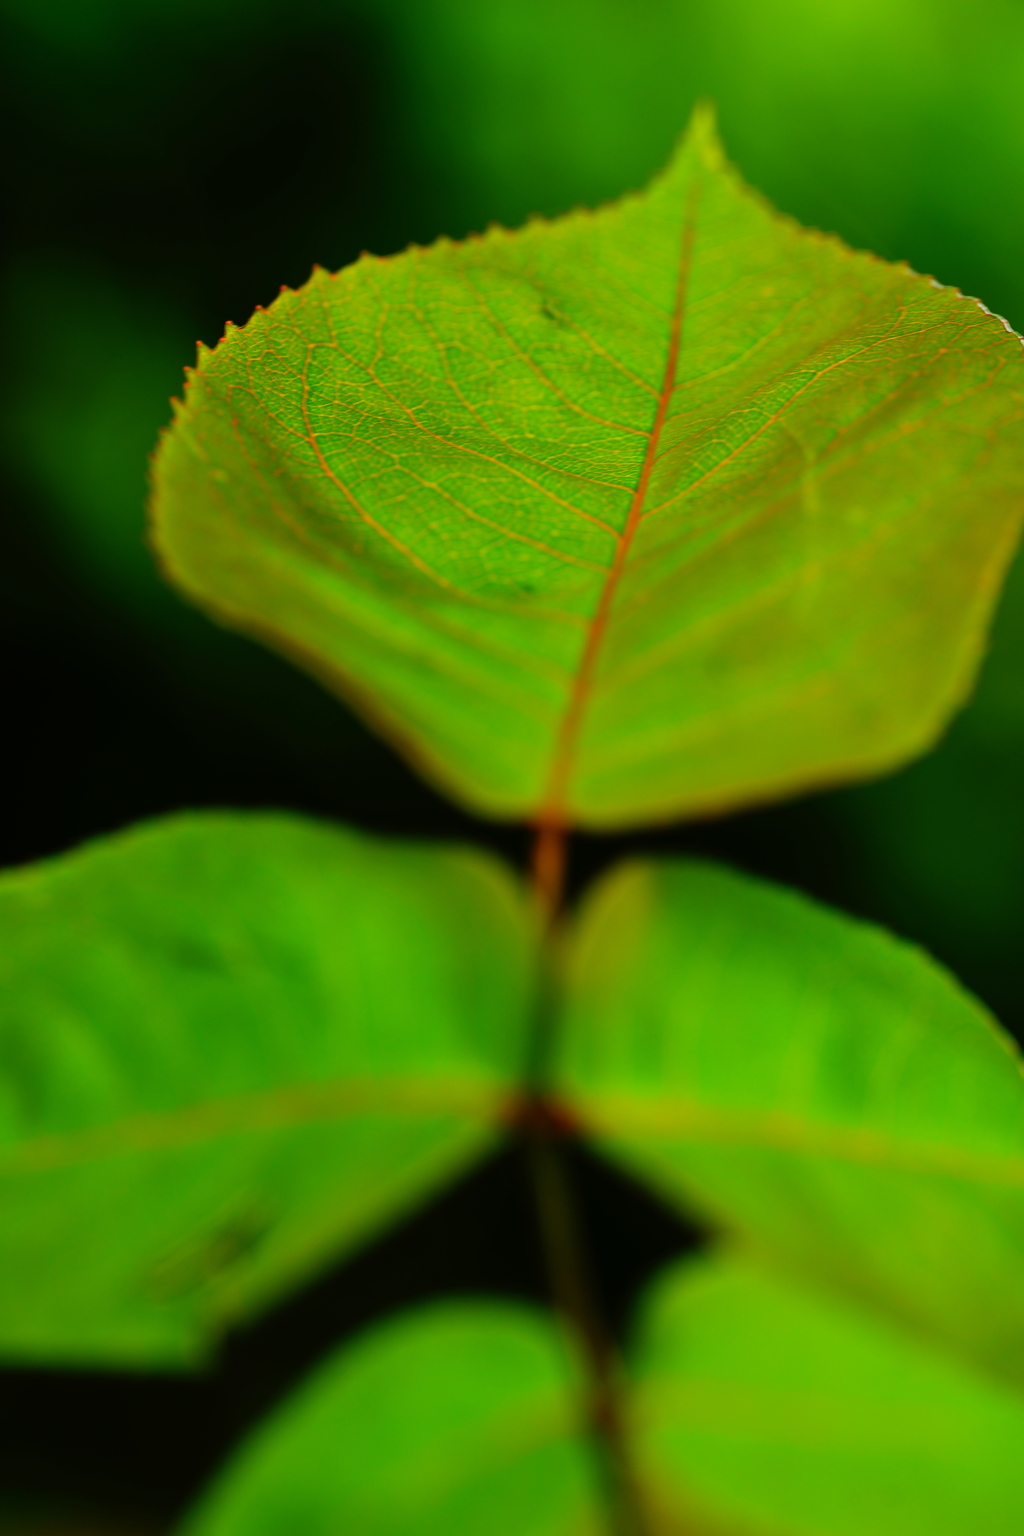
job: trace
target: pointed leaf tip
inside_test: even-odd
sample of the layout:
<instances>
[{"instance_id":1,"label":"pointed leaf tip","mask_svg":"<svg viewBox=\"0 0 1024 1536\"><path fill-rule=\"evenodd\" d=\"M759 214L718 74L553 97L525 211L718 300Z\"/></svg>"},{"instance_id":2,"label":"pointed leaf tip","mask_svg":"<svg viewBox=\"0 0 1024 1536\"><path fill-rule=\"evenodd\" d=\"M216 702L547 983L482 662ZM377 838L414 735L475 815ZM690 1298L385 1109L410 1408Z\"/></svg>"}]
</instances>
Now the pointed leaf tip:
<instances>
[{"instance_id":1,"label":"pointed leaf tip","mask_svg":"<svg viewBox=\"0 0 1024 1536\"><path fill-rule=\"evenodd\" d=\"M680 142L684 146L691 146L700 153L709 169L718 169L726 159L724 147L719 133L717 107L711 99L702 98L695 103Z\"/></svg>"},{"instance_id":2,"label":"pointed leaf tip","mask_svg":"<svg viewBox=\"0 0 1024 1536\"><path fill-rule=\"evenodd\" d=\"M946 289L780 218L726 166L710 106L699 103L672 165L642 193L597 211L355 264L324 285L283 292L259 322L202 362L196 389L159 451L154 500L155 533L168 572L195 601L308 662L433 778L477 811L607 828L720 810L886 770L927 747L971 686L994 597L1024 514L1024 357L1000 323ZM231 471L231 506L211 477L215 464Z\"/></svg>"}]
</instances>

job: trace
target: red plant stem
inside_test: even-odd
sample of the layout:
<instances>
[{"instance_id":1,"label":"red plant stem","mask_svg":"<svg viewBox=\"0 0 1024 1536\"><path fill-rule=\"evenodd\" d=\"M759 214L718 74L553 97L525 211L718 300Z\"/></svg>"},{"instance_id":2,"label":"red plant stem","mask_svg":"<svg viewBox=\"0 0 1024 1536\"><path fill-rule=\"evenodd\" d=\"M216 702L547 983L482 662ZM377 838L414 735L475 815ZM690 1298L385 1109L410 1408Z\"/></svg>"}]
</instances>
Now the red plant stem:
<instances>
[{"instance_id":1,"label":"red plant stem","mask_svg":"<svg viewBox=\"0 0 1024 1536\"><path fill-rule=\"evenodd\" d=\"M567 857L565 828L550 819L537 825L532 861L533 885L544 922L545 966L535 1057L535 1078L522 1121L546 1270L554 1303L583 1363L586 1379L585 1417L599 1449L608 1500L610 1536L652 1536L632 1465L623 1416L621 1390L622 1372L617 1352L597 1301L582 1227L561 1145L565 1133L556 1116L547 1111L544 1096L544 1077L550 1043L552 950L561 915Z\"/></svg>"},{"instance_id":2,"label":"red plant stem","mask_svg":"<svg viewBox=\"0 0 1024 1536\"><path fill-rule=\"evenodd\" d=\"M553 856L544 844L564 840L567 794L585 714L593 691L600 653L608 631L611 615L644 513L644 507L655 469L675 387L686 312L686 302L696 223L699 185L696 181L690 191L683 229L676 294L667 355L655 413L639 478L592 618L555 745L538 824L538 861L543 853L549 861Z\"/></svg>"},{"instance_id":3,"label":"red plant stem","mask_svg":"<svg viewBox=\"0 0 1024 1536\"><path fill-rule=\"evenodd\" d=\"M581 1225L572 1196L568 1169L561 1153L556 1118L546 1110L543 1092L551 1046L554 946L560 922L566 871L567 801L571 772L611 613L642 517L674 391L683 332L699 190L696 180L690 192L683 227L675 301L663 377L640 475L588 633L557 738L536 830L532 863L533 887L544 925L545 964L533 1061L534 1078L523 1121L547 1270L555 1303L578 1347L587 1372L587 1417L601 1453L607 1481L612 1536L654 1536L632 1463L622 1409L621 1369L615 1347L597 1305Z\"/></svg>"},{"instance_id":4,"label":"red plant stem","mask_svg":"<svg viewBox=\"0 0 1024 1536\"><path fill-rule=\"evenodd\" d=\"M565 828L558 820L546 819L537 824L532 857L532 883L541 911L546 932L553 927L560 914L564 892L567 841Z\"/></svg>"}]
</instances>

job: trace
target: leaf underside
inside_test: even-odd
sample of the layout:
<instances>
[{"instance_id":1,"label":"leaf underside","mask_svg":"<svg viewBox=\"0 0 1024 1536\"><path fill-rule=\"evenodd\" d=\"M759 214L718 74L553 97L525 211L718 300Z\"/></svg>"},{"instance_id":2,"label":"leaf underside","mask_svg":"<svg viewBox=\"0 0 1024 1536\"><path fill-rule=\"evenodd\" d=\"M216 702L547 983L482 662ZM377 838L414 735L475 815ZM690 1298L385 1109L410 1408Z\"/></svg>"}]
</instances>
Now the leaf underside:
<instances>
[{"instance_id":1,"label":"leaf underside","mask_svg":"<svg viewBox=\"0 0 1024 1536\"><path fill-rule=\"evenodd\" d=\"M682 1265L664 1277L643 1305L637 1341L627 1353L626 1414L630 1452L651 1536L990 1536L1013 1529L1024 1494L1024 1401L897 1332L731 1258ZM329 1360L243 1445L184 1524L180 1536L325 1536L349 1530L389 1536L598 1536L606 1530L599 1465L584 1435L577 1374L553 1323L524 1309L498 1302L433 1305L381 1325Z\"/></svg>"},{"instance_id":2,"label":"leaf underside","mask_svg":"<svg viewBox=\"0 0 1024 1536\"><path fill-rule=\"evenodd\" d=\"M11 1359L176 1367L198 1360L225 1326L261 1309L455 1176L492 1146L522 1073L533 933L525 903L497 864L473 852L390 845L289 815L200 814L145 826L0 880L0 1353Z\"/></svg>"},{"instance_id":3,"label":"leaf underside","mask_svg":"<svg viewBox=\"0 0 1024 1536\"><path fill-rule=\"evenodd\" d=\"M566 997L552 1086L588 1138L685 1209L697 1209L794 1270L945 1341L988 1368L1024 1386L1024 1083L1018 1051L983 1009L923 954L881 932L782 890L709 864L669 861L623 866L594 891L580 918L566 958Z\"/></svg>"},{"instance_id":4,"label":"leaf underside","mask_svg":"<svg viewBox=\"0 0 1024 1536\"><path fill-rule=\"evenodd\" d=\"M355 703L437 781L478 811L602 828L719 809L889 767L926 746L970 685L987 619L1024 507L1024 467L1019 450L1024 364L1020 341L971 299L779 217L726 166L708 115L699 111L674 160L644 193L596 211L359 263L284 294L202 357L155 464L154 540L167 572L195 601L294 656Z\"/></svg>"}]
</instances>

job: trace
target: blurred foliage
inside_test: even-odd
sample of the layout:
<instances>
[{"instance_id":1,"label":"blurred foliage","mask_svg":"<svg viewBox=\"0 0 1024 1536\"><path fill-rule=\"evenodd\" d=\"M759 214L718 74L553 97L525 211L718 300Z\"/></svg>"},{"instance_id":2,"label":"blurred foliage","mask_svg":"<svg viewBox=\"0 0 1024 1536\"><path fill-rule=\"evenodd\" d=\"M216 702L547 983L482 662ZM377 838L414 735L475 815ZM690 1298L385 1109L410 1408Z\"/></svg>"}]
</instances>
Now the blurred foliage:
<instances>
[{"instance_id":1,"label":"blurred foliage","mask_svg":"<svg viewBox=\"0 0 1024 1536\"><path fill-rule=\"evenodd\" d=\"M147 458L167 415L166 400L180 387L181 357L189 355L189 322L147 295L137 296L102 273L77 265L35 262L9 272L5 295L9 309L9 355L13 354L18 384L4 427L9 460L52 509L56 529L77 566L144 623L186 625L190 614L163 583L145 543L140 508L145 498Z\"/></svg>"},{"instance_id":2,"label":"blurred foliage","mask_svg":"<svg viewBox=\"0 0 1024 1536\"><path fill-rule=\"evenodd\" d=\"M417 33L408 53L420 61L417 106L436 151L463 178L470 221L517 221L533 210L550 213L576 201L594 202L642 182L665 157L695 96L716 100L728 148L748 179L788 213L964 287L1024 324L1024 282L1019 271L1024 209L1000 191L1014 186L1024 164L1024 118L1019 107L1020 68L1024 57L1024 10L1012 0L986 0L969 8L959 0L836 0L826 6L800 0L570 0L554 9L539 0L497 0L483 8L465 0L426 0L408 11Z\"/></svg>"}]
</instances>

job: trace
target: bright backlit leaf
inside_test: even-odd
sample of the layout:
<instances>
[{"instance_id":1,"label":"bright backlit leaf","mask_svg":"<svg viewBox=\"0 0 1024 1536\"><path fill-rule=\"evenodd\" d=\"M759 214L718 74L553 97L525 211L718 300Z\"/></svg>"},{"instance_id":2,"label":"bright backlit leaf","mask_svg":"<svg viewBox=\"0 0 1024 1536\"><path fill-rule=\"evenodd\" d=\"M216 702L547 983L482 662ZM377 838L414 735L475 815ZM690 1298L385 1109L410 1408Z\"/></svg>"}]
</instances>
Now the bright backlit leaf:
<instances>
[{"instance_id":1,"label":"bright backlit leaf","mask_svg":"<svg viewBox=\"0 0 1024 1536\"><path fill-rule=\"evenodd\" d=\"M1024 355L1018 338L971 299L779 217L725 165L708 116L699 112L674 161L646 192L597 211L360 263L333 276L321 271L205 353L155 464L154 537L167 572L195 600L295 657L356 703L444 786L485 812L607 827L728 806L887 767L927 746L971 683L986 621L1024 509Z\"/></svg>"},{"instance_id":2,"label":"bright backlit leaf","mask_svg":"<svg viewBox=\"0 0 1024 1536\"><path fill-rule=\"evenodd\" d=\"M785 1536L1003 1536L1017 1526L1024 1501L1024 1399L863 1314L804 1292L740 1263L719 1261L680 1267L659 1284L647 1302L632 1360L635 1451L660 1534L694 1530L690 1511L703 1508L730 1522L725 1530Z\"/></svg>"},{"instance_id":3,"label":"bright backlit leaf","mask_svg":"<svg viewBox=\"0 0 1024 1536\"><path fill-rule=\"evenodd\" d=\"M173 1366L196 1359L226 1324L256 1311L455 1175L492 1146L521 1072L531 976L532 920L510 877L480 853L383 842L287 815L204 814L168 819L3 877L0 890L0 1350L8 1358Z\"/></svg>"},{"instance_id":4,"label":"bright backlit leaf","mask_svg":"<svg viewBox=\"0 0 1024 1536\"><path fill-rule=\"evenodd\" d=\"M340 1532L371 1536L582 1536L605 1536L592 1452L580 1434L577 1385L572 1364L555 1328L544 1317L504 1303L451 1304L434 1306L377 1327L324 1364L242 1447L186 1522L180 1536L333 1536Z\"/></svg>"},{"instance_id":5,"label":"bright backlit leaf","mask_svg":"<svg viewBox=\"0 0 1024 1536\"><path fill-rule=\"evenodd\" d=\"M710 865L668 861L624 866L599 887L585 908L567 959L567 997L554 1083L590 1139L684 1207L696 1207L789 1266L948 1340L994 1369L1024 1384L1024 1083L1017 1051L984 1010L923 954L869 926L831 912L797 895Z\"/></svg>"}]
</instances>

